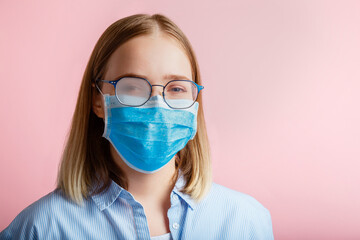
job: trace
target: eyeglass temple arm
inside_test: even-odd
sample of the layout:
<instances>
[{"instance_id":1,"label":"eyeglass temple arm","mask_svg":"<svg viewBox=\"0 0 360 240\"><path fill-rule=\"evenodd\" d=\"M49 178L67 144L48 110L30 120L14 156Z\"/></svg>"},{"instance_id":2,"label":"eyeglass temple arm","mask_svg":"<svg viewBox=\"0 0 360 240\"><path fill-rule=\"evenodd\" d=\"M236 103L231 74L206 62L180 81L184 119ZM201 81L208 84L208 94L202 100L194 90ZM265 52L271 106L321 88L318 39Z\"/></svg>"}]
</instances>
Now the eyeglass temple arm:
<instances>
[{"instance_id":1,"label":"eyeglass temple arm","mask_svg":"<svg viewBox=\"0 0 360 240\"><path fill-rule=\"evenodd\" d=\"M111 84L115 87L113 88L116 88L117 81L111 81L98 79L96 80L96 84L95 84L98 90L102 93L102 92L97 83L99 82L103 82Z\"/></svg>"},{"instance_id":2,"label":"eyeglass temple arm","mask_svg":"<svg viewBox=\"0 0 360 240\"><path fill-rule=\"evenodd\" d=\"M95 81L97 82L101 82L99 81L112 84L115 88L117 81L111 81L98 79L98 80Z\"/></svg>"},{"instance_id":3,"label":"eyeglass temple arm","mask_svg":"<svg viewBox=\"0 0 360 240\"><path fill-rule=\"evenodd\" d=\"M198 85L198 84L194 82L194 84L197 86L198 90L198 94L203 88L204 90L204 86Z\"/></svg>"}]
</instances>

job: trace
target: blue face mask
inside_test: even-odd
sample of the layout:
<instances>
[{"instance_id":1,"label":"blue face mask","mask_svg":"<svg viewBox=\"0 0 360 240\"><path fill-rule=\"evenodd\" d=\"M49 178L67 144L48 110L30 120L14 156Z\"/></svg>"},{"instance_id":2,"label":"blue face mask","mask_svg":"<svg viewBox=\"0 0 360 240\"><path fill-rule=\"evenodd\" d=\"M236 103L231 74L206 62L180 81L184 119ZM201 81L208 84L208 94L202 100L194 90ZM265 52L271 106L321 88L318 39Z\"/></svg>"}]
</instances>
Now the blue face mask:
<instances>
[{"instance_id":1,"label":"blue face mask","mask_svg":"<svg viewBox=\"0 0 360 240\"><path fill-rule=\"evenodd\" d=\"M158 171L170 161L179 151L185 147L188 141L194 138L197 128L197 118L198 104L196 101L189 109L172 109L166 104L161 96L155 96L150 98L143 106L137 107L129 107L122 105L115 96L104 95L105 103L105 127L103 137L109 140L124 162L130 167L140 172L147 173L152 173ZM174 103L188 100L172 100Z\"/></svg>"}]
</instances>

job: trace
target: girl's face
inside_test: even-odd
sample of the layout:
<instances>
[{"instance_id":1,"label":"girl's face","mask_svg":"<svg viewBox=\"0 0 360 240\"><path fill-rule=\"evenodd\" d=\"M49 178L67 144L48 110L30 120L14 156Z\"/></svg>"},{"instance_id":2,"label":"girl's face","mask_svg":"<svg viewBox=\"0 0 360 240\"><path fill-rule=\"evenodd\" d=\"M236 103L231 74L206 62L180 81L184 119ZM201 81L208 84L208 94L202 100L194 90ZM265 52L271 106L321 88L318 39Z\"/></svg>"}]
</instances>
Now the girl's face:
<instances>
[{"instance_id":1,"label":"girl's face","mask_svg":"<svg viewBox=\"0 0 360 240\"><path fill-rule=\"evenodd\" d=\"M135 76L145 78L153 85L164 85L171 80L184 79L192 80L192 71L190 62L183 49L177 41L161 33L154 33L154 34L135 37L122 45L112 54L108 62L106 72L103 79L108 80L115 80L123 76ZM104 118L104 107L102 97L100 94L94 95L93 108L98 117ZM113 85L106 83L102 84L102 93L107 94L114 95L115 93ZM152 96L157 95L162 93L162 87L153 87Z\"/></svg>"}]
</instances>

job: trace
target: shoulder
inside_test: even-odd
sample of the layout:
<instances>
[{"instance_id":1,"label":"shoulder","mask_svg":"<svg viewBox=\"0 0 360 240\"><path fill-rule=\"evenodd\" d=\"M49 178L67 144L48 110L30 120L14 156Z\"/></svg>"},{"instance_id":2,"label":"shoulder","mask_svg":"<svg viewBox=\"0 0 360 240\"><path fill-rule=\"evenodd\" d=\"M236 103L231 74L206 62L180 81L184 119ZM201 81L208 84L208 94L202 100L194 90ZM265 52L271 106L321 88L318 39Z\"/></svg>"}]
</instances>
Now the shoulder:
<instances>
[{"instance_id":1,"label":"shoulder","mask_svg":"<svg viewBox=\"0 0 360 240\"><path fill-rule=\"evenodd\" d=\"M0 239L36 239L42 236L43 232L49 233L53 232L55 226L59 225L56 223L66 220L67 213L71 213L74 209L78 209L81 207L70 200L59 190L54 190L54 191L46 195L30 205L20 212L16 217L5 230L0 233Z\"/></svg>"},{"instance_id":2,"label":"shoulder","mask_svg":"<svg viewBox=\"0 0 360 240\"><path fill-rule=\"evenodd\" d=\"M42 222L48 218L52 218L64 213L64 211L69 211L66 209L77 208L80 206L75 203L66 197L61 190L56 189L33 203L24 209L14 220L28 221L32 223Z\"/></svg>"},{"instance_id":3,"label":"shoulder","mask_svg":"<svg viewBox=\"0 0 360 240\"><path fill-rule=\"evenodd\" d=\"M269 212L262 204L253 197L247 194L239 192L218 184L213 183L209 193L204 200L206 201L213 202L222 206L226 207L227 209L231 208L234 210L252 212L259 214L268 214Z\"/></svg>"},{"instance_id":4,"label":"shoulder","mask_svg":"<svg viewBox=\"0 0 360 240\"><path fill-rule=\"evenodd\" d=\"M215 183L213 183L209 193L198 204L195 211L199 211L199 214L204 216L204 218L211 218L216 219L215 226L222 226L221 231L227 228L226 233L222 232L222 234L228 234L229 239L233 238L230 236L244 236L242 235L253 236L249 239L273 239L272 224L271 218L269 210L253 197L247 194L236 191Z\"/></svg>"}]
</instances>

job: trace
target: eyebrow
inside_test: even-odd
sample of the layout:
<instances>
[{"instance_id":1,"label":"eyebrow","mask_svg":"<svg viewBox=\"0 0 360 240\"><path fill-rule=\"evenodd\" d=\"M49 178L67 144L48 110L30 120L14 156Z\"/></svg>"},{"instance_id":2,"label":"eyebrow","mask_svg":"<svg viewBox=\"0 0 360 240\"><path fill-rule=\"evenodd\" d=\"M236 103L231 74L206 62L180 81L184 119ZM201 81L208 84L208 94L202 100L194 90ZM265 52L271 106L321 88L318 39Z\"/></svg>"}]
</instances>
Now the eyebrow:
<instances>
[{"instance_id":1,"label":"eyebrow","mask_svg":"<svg viewBox=\"0 0 360 240\"><path fill-rule=\"evenodd\" d=\"M182 75L172 74L168 74L164 76L163 75L163 80L168 80L166 81L175 80L191 80L187 77ZM149 79L144 75L132 73L126 73L116 77L114 80L116 80L125 77L136 77L140 78Z\"/></svg>"}]
</instances>

